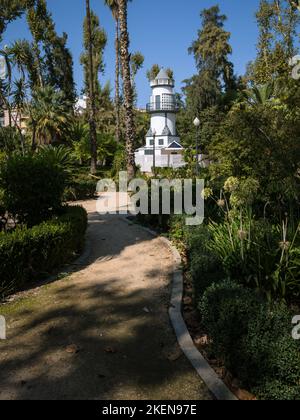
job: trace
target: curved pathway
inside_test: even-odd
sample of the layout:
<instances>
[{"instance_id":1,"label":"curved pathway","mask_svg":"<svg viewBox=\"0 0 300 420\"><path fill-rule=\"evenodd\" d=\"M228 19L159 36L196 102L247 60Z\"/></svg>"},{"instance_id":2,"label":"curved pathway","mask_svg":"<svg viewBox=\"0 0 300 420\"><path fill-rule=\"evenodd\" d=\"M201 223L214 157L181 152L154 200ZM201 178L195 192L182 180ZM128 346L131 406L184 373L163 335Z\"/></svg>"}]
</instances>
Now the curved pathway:
<instances>
[{"instance_id":1,"label":"curved pathway","mask_svg":"<svg viewBox=\"0 0 300 420\"><path fill-rule=\"evenodd\" d=\"M82 202L89 214L89 226L87 236L91 251L85 266L77 266L74 273L54 282L18 295L10 303L0 306L0 315L5 315L8 323L7 341L0 341L0 399L168 399L196 400L211 399L210 394L192 367L179 350L168 317L170 276L173 266L172 254L166 245L158 238L153 239L147 232L135 225L129 225L119 216L100 217L95 210L95 201Z\"/></svg>"}]
</instances>

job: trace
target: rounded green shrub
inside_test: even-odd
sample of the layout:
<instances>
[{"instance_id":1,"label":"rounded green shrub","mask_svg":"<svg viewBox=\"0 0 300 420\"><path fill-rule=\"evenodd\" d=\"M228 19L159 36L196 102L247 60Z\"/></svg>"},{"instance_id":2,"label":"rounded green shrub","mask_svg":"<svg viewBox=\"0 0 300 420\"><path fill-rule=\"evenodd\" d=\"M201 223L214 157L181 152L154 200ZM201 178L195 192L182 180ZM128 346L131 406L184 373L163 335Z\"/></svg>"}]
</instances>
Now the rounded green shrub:
<instances>
[{"instance_id":1,"label":"rounded green shrub","mask_svg":"<svg viewBox=\"0 0 300 420\"><path fill-rule=\"evenodd\" d=\"M214 284L206 290L199 306L201 312L203 325L212 339L211 348L213 355L221 359L234 376L240 379L244 386L249 389L261 399L300 399L300 343L294 340L291 335L292 325L292 316L285 304L274 304L272 307L255 292L227 279L219 284Z\"/></svg>"},{"instance_id":2,"label":"rounded green shrub","mask_svg":"<svg viewBox=\"0 0 300 420\"><path fill-rule=\"evenodd\" d=\"M21 223L31 226L38 224L49 218L60 209L65 185L66 176L63 168L37 154L23 156L17 155L10 158L1 166L0 173L0 184L3 191L3 203L8 212Z\"/></svg>"},{"instance_id":3,"label":"rounded green shrub","mask_svg":"<svg viewBox=\"0 0 300 420\"><path fill-rule=\"evenodd\" d=\"M206 290L200 303L199 307L202 317L202 321L204 326L213 340L213 344L212 348L216 356L220 357L224 360L227 367L235 373L236 369L239 364L238 359L240 355L243 337L248 334L248 325L250 320L258 311L262 301L256 293L241 286L231 280L226 280L219 283L215 283Z\"/></svg>"},{"instance_id":4,"label":"rounded green shrub","mask_svg":"<svg viewBox=\"0 0 300 420\"><path fill-rule=\"evenodd\" d=\"M251 386L256 388L256 392L261 398L278 399L295 399L296 395L300 400L300 343L292 338L291 327L292 314L284 304L275 304L272 308L267 305L261 306L260 311L250 321L248 327L248 333L243 342L243 352L245 360L243 365L240 369L241 378Z\"/></svg>"}]
</instances>

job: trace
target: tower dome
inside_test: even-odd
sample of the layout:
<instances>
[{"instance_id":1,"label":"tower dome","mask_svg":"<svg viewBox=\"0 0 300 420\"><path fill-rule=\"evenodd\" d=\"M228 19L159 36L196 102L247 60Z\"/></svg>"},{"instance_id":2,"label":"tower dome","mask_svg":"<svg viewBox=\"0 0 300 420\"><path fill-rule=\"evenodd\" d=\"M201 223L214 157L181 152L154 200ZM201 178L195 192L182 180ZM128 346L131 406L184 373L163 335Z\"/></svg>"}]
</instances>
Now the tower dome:
<instances>
[{"instance_id":1,"label":"tower dome","mask_svg":"<svg viewBox=\"0 0 300 420\"><path fill-rule=\"evenodd\" d=\"M169 76L167 72L163 67L158 74L155 78L155 79L150 82L151 87L160 86L169 86L173 88L175 85L174 80L171 78Z\"/></svg>"}]
</instances>

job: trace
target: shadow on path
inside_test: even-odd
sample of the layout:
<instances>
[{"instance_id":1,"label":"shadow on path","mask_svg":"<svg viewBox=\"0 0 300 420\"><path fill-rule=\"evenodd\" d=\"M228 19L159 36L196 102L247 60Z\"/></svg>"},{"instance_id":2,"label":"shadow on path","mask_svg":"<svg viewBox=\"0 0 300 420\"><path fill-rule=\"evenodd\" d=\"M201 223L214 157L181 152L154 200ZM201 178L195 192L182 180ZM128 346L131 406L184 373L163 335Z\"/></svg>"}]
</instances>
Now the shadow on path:
<instances>
[{"instance_id":1,"label":"shadow on path","mask_svg":"<svg viewBox=\"0 0 300 420\"><path fill-rule=\"evenodd\" d=\"M153 239L136 225L128 226L117 216L99 217L94 208L95 201L83 202L89 213L89 227L88 234L92 249L88 266L66 278L44 286L20 300L0 307L0 313L6 316L8 324L8 340L0 342L0 399L186 399L211 399L209 393L184 356L179 357L175 336L169 323L168 311L170 274L172 270L172 257L167 247L157 238Z\"/></svg>"}]
</instances>

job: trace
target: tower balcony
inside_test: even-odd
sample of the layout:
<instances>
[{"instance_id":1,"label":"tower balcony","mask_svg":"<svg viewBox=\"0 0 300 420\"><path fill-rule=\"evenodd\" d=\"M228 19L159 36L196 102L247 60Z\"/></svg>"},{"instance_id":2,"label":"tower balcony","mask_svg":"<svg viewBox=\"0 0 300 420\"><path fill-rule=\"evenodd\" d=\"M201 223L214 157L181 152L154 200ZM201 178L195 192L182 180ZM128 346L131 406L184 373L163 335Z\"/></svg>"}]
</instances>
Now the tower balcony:
<instances>
[{"instance_id":1,"label":"tower balcony","mask_svg":"<svg viewBox=\"0 0 300 420\"><path fill-rule=\"evenodd\" d=\"M178 112L179 110L179 104L176 102L165 102L161 101L163 102L151 102L147 104L146 108L148 113L163 112Z\"/></svg>"},{"instance_id":2,"label":"tower balcony","mask_svg":"<svg viewBox=\"0 0 300 420\"><path fill-rule=\"evenodd\" d=\"M150 83L151 88L162 86L167 86L174 87L175 85L175 81L169 78L158 78L153 80Z\"/></svg>"}]
</instances>

